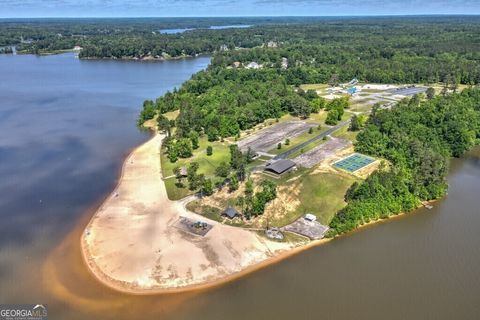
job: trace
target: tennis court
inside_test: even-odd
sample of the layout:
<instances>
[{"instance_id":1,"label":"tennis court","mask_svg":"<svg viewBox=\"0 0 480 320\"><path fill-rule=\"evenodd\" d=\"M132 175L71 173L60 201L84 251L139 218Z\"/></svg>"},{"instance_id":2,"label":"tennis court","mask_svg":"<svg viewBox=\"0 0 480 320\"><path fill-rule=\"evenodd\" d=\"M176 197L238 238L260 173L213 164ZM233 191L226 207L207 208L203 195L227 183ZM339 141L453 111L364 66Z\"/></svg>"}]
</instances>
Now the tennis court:
<instances>
[{"instance_id":1,"label":"tennis court","mask_svg":"<svg viewBox=\"0 0 480 320\"><path fill-rule=\"evenodd\" d=\"M372 158L361 154L355 153L335 163L334 166L340 169L350 172L354 172L374 162L376 160Z\"/></svg>"}]
</instances>

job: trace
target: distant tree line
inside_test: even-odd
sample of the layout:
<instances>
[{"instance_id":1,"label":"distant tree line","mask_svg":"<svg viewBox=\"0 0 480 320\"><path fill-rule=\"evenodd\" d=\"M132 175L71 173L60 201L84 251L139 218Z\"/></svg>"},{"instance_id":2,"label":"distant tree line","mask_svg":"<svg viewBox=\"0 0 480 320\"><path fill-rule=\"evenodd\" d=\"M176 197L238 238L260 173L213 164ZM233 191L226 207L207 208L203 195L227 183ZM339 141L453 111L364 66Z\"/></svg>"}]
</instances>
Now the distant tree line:
<instances>
[{"instance_id":1,"label":"distant tree line","mask_svg":"<svg viewBox=\"0 0 480 320\"><path fill-rule=\"evenodd\" d=\"M254 61L266 68L272 68L283 75L287 84L297 86L304 83L323 83L348 81L355 77L362 81L380 83L435 83L445 81L462 84L475 84L480 82L480 17L458 17L396 17L346 18L327 19L323 18L298 19L292 18L221 18L213 19L197 18L173 20L163 19L110 19L7 21L0 22L0 45L16 45L20 52L38 53L69 49L77 45L83 48L79 56L83 58L114 58L175 57L222 52L214 57L212 65L228 67L237 62L245 64ZM204 28L210 24L252 23L252 28L214 30L202 29L176 34L163 34L158 31L163 28L176 27ZM281 64L284 58L289 62L287 67Z\"/></svg>"}]
</instances>

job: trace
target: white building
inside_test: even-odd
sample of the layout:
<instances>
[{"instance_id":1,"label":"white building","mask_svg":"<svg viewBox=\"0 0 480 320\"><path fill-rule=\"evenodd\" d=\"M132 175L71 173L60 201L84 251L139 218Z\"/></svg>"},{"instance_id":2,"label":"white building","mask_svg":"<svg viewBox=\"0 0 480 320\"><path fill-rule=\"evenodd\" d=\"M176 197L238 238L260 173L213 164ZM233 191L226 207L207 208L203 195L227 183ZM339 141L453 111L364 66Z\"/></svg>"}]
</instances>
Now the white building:
<instances>
[{"instance_id":1,"label":"white building","mask_svg":"<svg viewBox=\"0 0 480 320\"><path fill-rule=\"evenodd\" d=\"M245 66L245 68L250 69L259 69L261 68L261 64L260 66L257 62L251 62Z\"/></svg>"}]
</instances>

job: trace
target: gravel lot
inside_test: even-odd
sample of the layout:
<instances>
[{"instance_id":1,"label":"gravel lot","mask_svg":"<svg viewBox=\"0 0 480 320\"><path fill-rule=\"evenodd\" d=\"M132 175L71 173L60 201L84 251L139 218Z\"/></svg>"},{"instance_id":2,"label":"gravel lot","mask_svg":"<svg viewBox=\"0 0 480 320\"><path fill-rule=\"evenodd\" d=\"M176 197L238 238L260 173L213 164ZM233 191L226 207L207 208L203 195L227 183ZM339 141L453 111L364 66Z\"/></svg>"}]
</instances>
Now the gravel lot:
<instances>
[{"instance_id":1,"label":"gravel lot","mask_svg":"<svg viewBox=\"0 0 480 320\"><path fill-rule=\"evenodd\" d=\"M308 221L303 217L302 217L290 224L282 228L283 230L299 234L307 237L311 239L315 240L323 238L325 234L329 228L316 221Z\"/></svg>"},{"instance_id":2,"label":"gravel lot","mask_svg":"<svg viewBox=\"0 0 480 320\"><path fill-rule=\"evenodd\" d=\"M337 151L351 144L351 142L347 140L339 138L331 137L330 140L323 143L311 150L293 159L294 162L298 165L307 168L311 168L322 161L329 157L334 155Z\"/></svg>"},{"instance_id":3,"label":"gravel lot","mask_svg":"<svg viewBox=\"0 0 480 320\"><path fill-rule=\"evenodd\" d=\"M243 152L250 148L255 151L261 151L265 152L274 148L279 142L283 143L285 139L289 138L290 139L307 131L311 127L315 127L317 125L303 121L288 121L282 123L276 124L260 131L238 142L239 147Z\"/></svg>"}]
</instances>

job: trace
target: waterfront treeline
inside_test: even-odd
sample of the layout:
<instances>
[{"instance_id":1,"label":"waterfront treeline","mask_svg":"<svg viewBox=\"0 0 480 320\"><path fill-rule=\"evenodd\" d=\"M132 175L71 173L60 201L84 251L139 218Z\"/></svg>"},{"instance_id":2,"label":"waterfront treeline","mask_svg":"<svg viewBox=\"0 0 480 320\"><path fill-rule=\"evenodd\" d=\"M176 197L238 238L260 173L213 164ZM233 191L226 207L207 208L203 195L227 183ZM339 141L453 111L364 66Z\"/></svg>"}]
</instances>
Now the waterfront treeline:
<instances>
[{"instance_id":1,"label":"waterfront treeline","mask_svg":"<svg viewBox=\"0 0 480 320\"><path fill-rule=\"evenodd\" d=\"M468 88L459 93L436 97L430 100L421 101L418 96L402 101L390 110L374 109L363 131L359 133L355 147L357 151L388 160L388 163L368 177L364 182L354 183L345 196L348 205L337 214L330 223L331 235L348 232L365 223L414 209L424 201L436 199L445 195L448 187L446 179L450 157L459 157L476 145L480 143L480 88Z\"/></svg>"},{"instance_id":2,"label":"waterfront treeline","mask_svg":"<svg viewBox=\"0 0 480 320\"><path fill-rule=\"evenodd\" d=\"M116 59L171 58L227 51L215 57L213 65L227 66L237 61L248 63L254 61L266 67L273 67L281 71L282 58L288 58L288 67L284 73L287 84L326 83L335 75L341 81L347 81L356 76L360 81L386 83L432 83L446 80L466 84L478 83L480 78L479 62L480 58L480 18L474 16L431 17L314 18L303 19L295 18L248 18L132 19L24 20L0 21L0 46L16 45L19 52L34 53L48 53L80 46L80 58L112 58ZM209 30L208 25L252 24L249 28ZM185 32L174 34L162 34L160 28L199 28Z\"/></svg>"}]
</instances>

